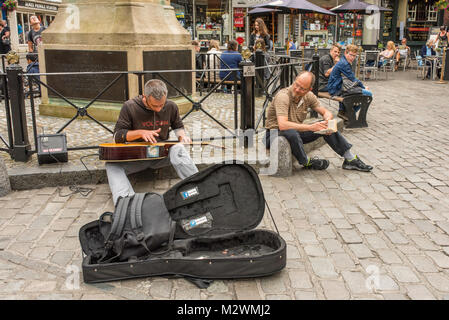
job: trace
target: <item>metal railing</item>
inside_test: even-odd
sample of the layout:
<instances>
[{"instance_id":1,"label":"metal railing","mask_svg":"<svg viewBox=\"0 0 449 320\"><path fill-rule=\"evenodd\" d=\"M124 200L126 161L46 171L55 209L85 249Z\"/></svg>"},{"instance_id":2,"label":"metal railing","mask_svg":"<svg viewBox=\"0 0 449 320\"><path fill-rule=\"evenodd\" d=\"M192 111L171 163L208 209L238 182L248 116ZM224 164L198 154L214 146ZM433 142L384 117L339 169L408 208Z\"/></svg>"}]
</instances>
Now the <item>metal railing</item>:
<instances>
[{"instance_id":1,"label":"metal railing","mask_svg":"<svg viewBox=\"0 0 449 320\"><path fill-rule=\"evenodd\" d=\"M8 141L0 137L6 148L0 148L0 151L8 152L15 161L28 161L32 154L36 153L38 140L36 118L35 95L39 94L34 87L44 86L52 96L60 99L75 109L76 114L61 127L56 133L62 132L79 117L86 117L112 134L113 131L90 114L89 109L94 103L98 101L117 83L126 77L125 100L130 99L128 84L128 77L138 77L138 94L143 95L145 75L160 79L191 103L192 107L182 118L183 120L190 116L193 111L200 111L231 135L230 136L210 137L210 139L237 138L242 131L253 129L257 134L261 120L265 125L265 113L268 106L279 89L283 87L288 87L305 61L287 56L278 56L274 64L265 64L266 60L262 63L263 57L260 52L256 52L254 62L248 61L242 62L238 69L170 70L137 71L117 72L70 72L48 73L24 73L20 65L11 65L6 67L4 71L0 76L3 80L3 86L5 101L5 114L7 126ZM48 84L49 77L69 77L72 76L110 76L111 81L91 99L86 103L80 106ZM232 76L234 80L230 82L234 89L234 129L229 128L203 108L204 102L216 92ZM209 74L221 71L229 72L226 76L215 83L203 96L201 90L198 101L167 79L167 75L171 73ZM34 145L32 149L28 136L25 99L29 99ZM265 96L265 101L256 121L255 104L255 90L257 86L259 96ZM91 149L97 149L97 146L67 147L68 151ZM316 76L318 80L318 59L313 58L309 63L313 63ZM28 82L28 94L24 94L24 82ZM265 78L264 74L265 70L270 70L270 76ZM46 77L46 81L40 80L41 75ZM240 126L239 123L239 100L240 102ZM243 76L238 82L237 79L239 74ZM252 72L246 72L252 68Z\"/></svg>"}]
</instances>

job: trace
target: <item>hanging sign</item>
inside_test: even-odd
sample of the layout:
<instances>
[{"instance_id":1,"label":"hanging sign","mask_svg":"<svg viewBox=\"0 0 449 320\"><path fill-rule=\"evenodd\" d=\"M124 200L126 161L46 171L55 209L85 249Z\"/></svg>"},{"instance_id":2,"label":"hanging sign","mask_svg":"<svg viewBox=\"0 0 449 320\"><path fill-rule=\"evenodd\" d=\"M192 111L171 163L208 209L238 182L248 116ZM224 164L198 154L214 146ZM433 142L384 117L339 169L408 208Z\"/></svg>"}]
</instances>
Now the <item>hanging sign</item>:
<instances>
[{"instance_id":1,"label":"hanging sign","mask_svg":"<svg viewBox=\"0 0 449 320\"><path fill-rule=\"evenodd\" d=\"M238 28L244 27L244 18L242 17L235 17L234 20L234 25L237 29Z\"/></svg>"}]
</instances>

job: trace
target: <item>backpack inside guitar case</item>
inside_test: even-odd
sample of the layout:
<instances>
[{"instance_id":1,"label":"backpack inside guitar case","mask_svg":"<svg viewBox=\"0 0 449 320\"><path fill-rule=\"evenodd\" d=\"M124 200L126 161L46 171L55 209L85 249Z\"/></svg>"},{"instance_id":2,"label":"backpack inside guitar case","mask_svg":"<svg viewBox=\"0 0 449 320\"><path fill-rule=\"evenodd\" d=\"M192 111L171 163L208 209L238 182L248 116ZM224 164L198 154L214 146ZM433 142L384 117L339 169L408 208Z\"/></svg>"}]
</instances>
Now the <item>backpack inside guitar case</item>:
<instances>
[{"instance_id":1,"label":"backpack inside guitar case","mask_svg":"<svg viewBox=\"0 0 449 320\"><path fill-rule=\"evenodd\" d=\"M286 264L286 244L279 234L269 230L255 229L262 220L265 209L265 200L259 178L253 168L245 164L219 164L210 167L190 177L179 182L162 195L151 193L137 194L133 197L119 198L114 213L106 212L97 220L85 225L80 229L79 237L83 253L83 277L86 284L141 277L175 275L199 279L228 279L266 276L282 270Z\"/></svg>"}]
</instances>

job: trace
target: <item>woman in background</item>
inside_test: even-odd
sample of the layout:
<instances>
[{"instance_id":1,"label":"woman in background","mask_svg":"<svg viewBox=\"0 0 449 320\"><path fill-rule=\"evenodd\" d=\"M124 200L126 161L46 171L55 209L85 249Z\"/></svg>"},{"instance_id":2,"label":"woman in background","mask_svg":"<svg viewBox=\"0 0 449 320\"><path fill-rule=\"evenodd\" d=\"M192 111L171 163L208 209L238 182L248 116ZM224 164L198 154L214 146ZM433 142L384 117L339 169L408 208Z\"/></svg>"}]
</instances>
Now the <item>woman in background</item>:
<instances>
[{"instance_id":1,"label":"woman in background","mask_svg":"<svg viewBox=\"0 0 449 320\"><path fill-rule=\"evenodd\" d=\"M268 50L270 50L270 35L268 34L268 30L262 18L257 18L254 25L254 30L253 32L250 36L249 47L251 51L255 51L255 46L256 40L261 39L263 39L265 43Z\"/></svg>"}]
</instances>

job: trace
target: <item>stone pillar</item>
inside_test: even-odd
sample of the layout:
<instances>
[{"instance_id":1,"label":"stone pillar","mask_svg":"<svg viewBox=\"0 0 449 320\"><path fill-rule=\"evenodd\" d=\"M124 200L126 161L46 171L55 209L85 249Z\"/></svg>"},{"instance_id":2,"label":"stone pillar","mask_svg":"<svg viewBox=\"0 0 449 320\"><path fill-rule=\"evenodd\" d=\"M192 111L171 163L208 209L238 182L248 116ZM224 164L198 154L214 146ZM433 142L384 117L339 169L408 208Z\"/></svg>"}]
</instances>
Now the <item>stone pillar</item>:
<instances>
[{"instance_id":1,"label":"stone pillar","mask_svg":"<svg viewBox=\"0 0 449 320\"><path fill-rule=\"evenodd\" d=\"M19 40L18 31L17 16L16 11L9 11L8 13L9 27L11 31L10 34L11 45L11 49L14 51L19 52Z\"/></svg>"},{"instance_id":2,"label":"stone pillar","mask_svg":"<svg viewBox=\"0 0 449 320\"><path fill-rule=\"evenodd\" d=\"M3 158L0 155L0 197L2 197L6 195L11 192L11 187L9 177L8 175L6 166L5 166Z\"/></svg>"},{"instance_id":3,"label":"stone pillar","mask_svg":"<svg viewBox=\"0 0 449 320\"><path fill-rule=\"evenodd\" d=\"M161 0L63 0L55 19L49 27L42 35L43 43L39 48L40 72L122 71L160 70L155 65L166 65L161 68L178 70L195 67L195 57L189 33L179 23L169 1ZM124 91L128 90L130 99L138 94L139 84L137 76L129 75L125 90L126 80L120 83L119 92L114 87L105 94L105 101L115 93L116 97L106 107L115 109L101 115L93 115L97 120L116 121L107 117L113 114L117 116L123 102ZM65 96L88 101L94 97L97 89L97 93L113 80L108 79L99 84L92 82L95 88L81 83L81 77L77 80L69 78L71 85L60 88ZM57 102L52 102L48 92L43 87L40 114L72 117L75 109ZM195 89L194 73L171 75L175 86L181 82L187 86L184 93L193 94ZM189 110L190 106L186 99L179 98L178 105L183 113L183 108ZM43 82L51 83L50 77L42 77ZM60 112L66 107L67 114L51 114ZM169 86L169 97L174 91ZM93 112L96 104L88 109ZM53 83L56 88L62 79L57 83ZM51 56L53 61L45 60ZM185 67L186 61L191 65ZM81 54L84 58L80 59Z\"/></svg>"}]
</instances>

